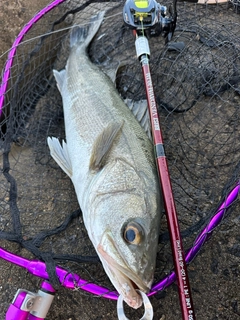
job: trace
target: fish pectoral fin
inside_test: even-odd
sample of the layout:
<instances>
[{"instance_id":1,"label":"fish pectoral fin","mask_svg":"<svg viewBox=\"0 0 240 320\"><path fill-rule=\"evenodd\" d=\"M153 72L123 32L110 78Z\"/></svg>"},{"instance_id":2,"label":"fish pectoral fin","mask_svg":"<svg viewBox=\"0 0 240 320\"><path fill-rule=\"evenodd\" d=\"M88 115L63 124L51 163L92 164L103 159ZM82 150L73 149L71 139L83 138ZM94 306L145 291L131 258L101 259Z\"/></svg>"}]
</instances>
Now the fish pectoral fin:
<instances>
[{"instance_id":1,"label":"fish pectoral fin","mask_svg":"<svg viewBox=\"0 0 240 320\"><path fill-rule=\"evenodd\" d=\"M67 145L64 140L62 143L62 146L57 138L53 137L52 138L48 137L47 140L50 151L50 153L53 158L65 173L71 178L72 174L72 168L71 163L68 152L67 147Z\"/></svg>"},{"instance_id":2,"label":"fish pectoral fin","mask_svg":"<svg viewBox=\"0 0 240 320\"><path fill-rule=\"evenodd\" d=\"M60 93L62 92L63 84L66 72L66 70L64 69L60 71L54 70L53 71L54 76L56 80L58 89L59 89Z\"/></svg>"},{"instance_id":3,"label":"fish pectoral fin","mask_svg":"<svg viewBox=\"0 0 240 320\"><path fill-rule=\"evenodd\" d=\"M124 121L120 122L122 123L118 123L114 122L109 124L102 132L97 138L95 142L94 143L90 160L89 169L92 170L100 170L104 165L104 159L105 161L107 155L111 148L114 140L120 131L123 125Z\"/></svg>"},{"instance_id":4,"label":"fish pectoral fin","mask_svg":"<svg viewBox=\"0 0 240 320\"><path fill-rule=\"evenodd\" d=\"M150 119L148 109L148 104L147 100L134 101L134 100L129 99L125 99L124 101L142 127L148 136L151 141L152 141L152 135Z\"/></svg>"}]
</instances>

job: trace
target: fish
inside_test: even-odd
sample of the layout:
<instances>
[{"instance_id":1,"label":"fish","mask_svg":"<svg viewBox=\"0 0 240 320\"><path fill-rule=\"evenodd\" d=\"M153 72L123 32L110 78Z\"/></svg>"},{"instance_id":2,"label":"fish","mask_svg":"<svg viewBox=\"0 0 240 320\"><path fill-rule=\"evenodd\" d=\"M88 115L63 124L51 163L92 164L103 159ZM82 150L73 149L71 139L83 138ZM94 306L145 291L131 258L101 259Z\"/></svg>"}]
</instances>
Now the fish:
<instances>
[{"instance_id":1,"label":"fish","mask_svg":"<svg viewBox=\"0 0 240 320\"><path fill-rule=\"evenodd\" d=\"M99 29L104 19L104 12L99 12L86 27L75 26L70 35L70 52L65 68L60 71L53 71L62 98L64 114L65 138L61 144L57 138L53 137L47 138L51 156L71 179L74 186L79 205L82 211L84 224L93 245L110 280L118 292L129 306L136 309L142 305L142 299L138 291L149 292L153 281L158 243L160 220L162 205L152 142L123 100L109 76L100 70L99 66L91 62L87 52L89 45Z\"/></svg>"}]
</instances>

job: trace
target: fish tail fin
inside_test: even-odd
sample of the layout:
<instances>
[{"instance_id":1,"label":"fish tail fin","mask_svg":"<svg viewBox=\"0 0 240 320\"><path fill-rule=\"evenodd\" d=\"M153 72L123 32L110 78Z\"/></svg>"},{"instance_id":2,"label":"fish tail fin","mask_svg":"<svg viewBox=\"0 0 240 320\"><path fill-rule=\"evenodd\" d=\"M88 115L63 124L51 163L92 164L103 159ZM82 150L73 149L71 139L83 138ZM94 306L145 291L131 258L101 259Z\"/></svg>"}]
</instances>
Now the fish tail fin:
<instances>
[{"instance_id":1,"label":"fish tail fin","mask_svg":"<svg viewBox=\"0 0 240 320\"><path fill-rule=\"evenodd\" d=\"M105 12L101 11L95 16L93 16L91 20L89 25L84 27L77 26L72 29L70 36L70 46L71 48L75 46L80 46L84 48L87 48L99 29L102 23L104 16Z\"/></svg>"}]
</instances>

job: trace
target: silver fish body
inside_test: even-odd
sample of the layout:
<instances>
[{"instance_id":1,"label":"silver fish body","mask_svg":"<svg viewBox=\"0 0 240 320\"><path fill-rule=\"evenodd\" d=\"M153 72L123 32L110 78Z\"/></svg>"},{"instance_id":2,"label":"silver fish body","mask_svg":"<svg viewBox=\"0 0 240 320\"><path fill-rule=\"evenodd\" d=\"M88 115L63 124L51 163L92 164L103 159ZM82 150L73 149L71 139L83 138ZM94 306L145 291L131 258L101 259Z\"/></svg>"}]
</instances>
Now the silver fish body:
<instances>
[{"instance_id":1,"label":"silver fish body","mask_svg":"<svg viewBox=\"0 0 240 320\"><path fill-rule=\"evenodd\" d=\"M136 288L146 292L151 288L154 272L158 241L161 208L160 193L154 157L153 146L143 129L120 97L109 77L102 72L89 59L86 53L87 47L101 25L104 13L100 13L90 25L89 29L76 28L72 33L70 41L71 49L66 68L60 72L54 71L57 84L62 96L64 112L66 140L61 146L57 138L47 138L51 154L58 164L70 177L74 185L79 204L82 210L84 223L93 244L108 276L115 287L129 305L134 308L140 307L142 302L140 295L136 292Z\"/></svg>"}]
</instances>

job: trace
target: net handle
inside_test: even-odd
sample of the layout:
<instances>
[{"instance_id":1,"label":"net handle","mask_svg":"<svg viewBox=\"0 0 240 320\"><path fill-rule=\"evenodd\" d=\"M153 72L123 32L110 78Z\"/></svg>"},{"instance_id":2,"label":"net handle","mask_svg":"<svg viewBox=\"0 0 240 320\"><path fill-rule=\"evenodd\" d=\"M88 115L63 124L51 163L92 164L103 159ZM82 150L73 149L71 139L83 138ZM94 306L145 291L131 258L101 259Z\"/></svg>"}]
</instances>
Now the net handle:
<instances>
[{"instance_id":1,"label":"net handle","mask_svg":"<svg viewBox=\"0 0 240 320\"><path fill-rule=\"evenodd\" d=\"M222 221L226 212L237 199L240 192L240 180L233 189L229 193L225 199L218 208L218 209L208 224L199 235L196 239L191 249L185 255L187 263L190 263L200 250L201 248L210 237L215 229ZM86 281L82 279L76 274L72 274L60 267L56 267L56 273L60 281L62 286L71 289L81 289L95 295L114 300L118 300L118 292L111 292L106 288L100 286ZM46 269L46 264L43 262L35 260L29 260L9 252L6 250L0 247L0 258L4 259L4 260L19 266L25 269L30 273L45 280L50 280ZM176 280L176 276L175 272L172 272L153 286L150 292L146 295L151 296L171 285Z\"/></svg>"}]
</instances>

